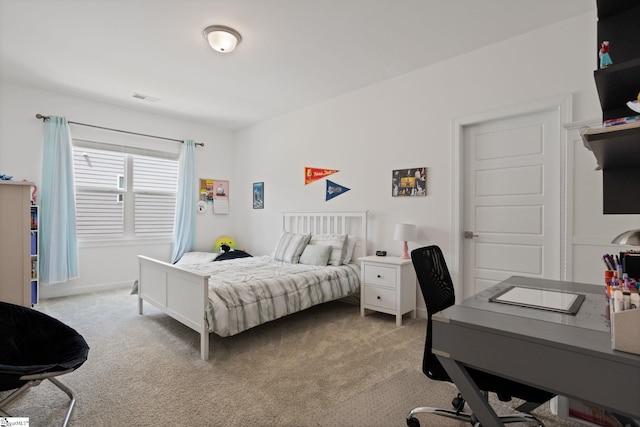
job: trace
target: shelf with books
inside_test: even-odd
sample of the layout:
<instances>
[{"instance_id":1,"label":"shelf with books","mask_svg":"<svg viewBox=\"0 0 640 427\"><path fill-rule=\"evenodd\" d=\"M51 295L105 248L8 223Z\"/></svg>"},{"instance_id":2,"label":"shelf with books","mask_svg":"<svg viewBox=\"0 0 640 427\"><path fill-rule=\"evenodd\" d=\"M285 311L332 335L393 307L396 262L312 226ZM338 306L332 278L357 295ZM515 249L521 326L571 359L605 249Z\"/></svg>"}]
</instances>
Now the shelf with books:
<instances>
[{"instance_id":1,"label":"shelf with books","mask_svg":"<svg viewBox=\"0 0 640 427\"><path fill-rule=\"evenodd\" d=\"M631 123L607 127L587 129L582 135L585 144L593 153L596 158L599 168L603 169L626 168L640 168L640 122Z\"/></svg>"},{"instance_id":2,"label":"shelf with books","mask_svg":"<svg viewBox=\"0 0 640 427\"><path fill-rule=\"evenodd\" d=\"M628 108L626 102L636 99L640 90L640 58L636 58L622 63L616 63L606 68L594 71L594 77L597 88L603 114L603 121L607 120L631 115L634 112Z\"/></svg>"},{"instance_id":3,"label":"shelf with books","mask_svg":"<svg viewBox=\"0 0 640 427\"><path fill-rule=\"evenodd\" d=\"M31 247L30 251L31 261L31 304L34 305L38 303L39 295L39 245L40 241L39 230L39 206L35 205L31 205L30 210L30 219Z\"/></svg>"}]
</instances>

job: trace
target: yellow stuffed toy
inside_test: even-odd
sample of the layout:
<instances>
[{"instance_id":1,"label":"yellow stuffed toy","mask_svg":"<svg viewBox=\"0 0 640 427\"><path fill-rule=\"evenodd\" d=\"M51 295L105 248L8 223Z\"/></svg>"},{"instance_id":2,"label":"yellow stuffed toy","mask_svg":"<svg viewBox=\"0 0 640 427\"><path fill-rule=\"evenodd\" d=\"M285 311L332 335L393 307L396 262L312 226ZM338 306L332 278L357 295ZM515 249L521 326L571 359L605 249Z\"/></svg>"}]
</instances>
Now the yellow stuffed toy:
<instances>
[{"instance_id":1,"label":"yellow stuffed toy","mask_svg":"<svg viewBox=\"0 0 640 427\"><path fill-rule=\"evenodd\" d=\"M218 238L214 244L213 251L216 252L220 252L221 250L222 245L225 245L232 249L236 249L237 247L235 242L233 238L229 236L222 236Z\"/></svg>"}]
</instances>

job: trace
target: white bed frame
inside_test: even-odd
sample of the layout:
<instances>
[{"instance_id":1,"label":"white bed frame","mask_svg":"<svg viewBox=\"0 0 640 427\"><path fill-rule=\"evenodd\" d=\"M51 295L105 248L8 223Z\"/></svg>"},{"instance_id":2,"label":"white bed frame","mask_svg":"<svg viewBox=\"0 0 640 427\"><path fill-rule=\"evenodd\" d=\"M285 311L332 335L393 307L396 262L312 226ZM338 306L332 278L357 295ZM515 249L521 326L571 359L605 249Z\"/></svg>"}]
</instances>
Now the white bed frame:
<instances>
[{"instance_id":1,"label":"white bed frame","mask_svg":"<svg viewBox=\"0 0 640 427\"><path fill-rule=\"evenodd\" d=\"M200 350L202 360L208 360L210 343L205 313L208 301L208 283L210 276L187 271L168 263L139 255L138 298L138 314L143 315L143 301L149 303L200 334ZM319 234L327 233L350 234L356 236L357 240L352 262L357 262L358 257L365 256L367 249L367 211L363 212L284 212L282 219L283 231Z\"/></svg>"}]
</instances>

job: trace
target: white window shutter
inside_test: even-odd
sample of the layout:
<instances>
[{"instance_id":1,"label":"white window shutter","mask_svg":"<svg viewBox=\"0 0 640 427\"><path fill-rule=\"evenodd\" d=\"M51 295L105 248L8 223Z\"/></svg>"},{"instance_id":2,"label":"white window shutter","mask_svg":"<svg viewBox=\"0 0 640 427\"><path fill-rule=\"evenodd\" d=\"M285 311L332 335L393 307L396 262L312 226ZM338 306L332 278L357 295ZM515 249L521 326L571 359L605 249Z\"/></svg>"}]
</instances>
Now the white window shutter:
<instances>
[{"instance_id":1,"label":"white window shutter","mask_svg":"<svg viewBox=\"0 0 640 427\"><path fill-rule=\"evenodd\" d=\"M172 234L175 211L178 175L178 161L167 159L88 147L74 146L74 169L76 188L76 209L78 236L85 239L98 238L115 238L164 236ZM127 231L124 224L133 224L133 231Z\"/></svg>"},{"instance_id":2,"label":"white window shutter","mask_svg":"<svg viewBox=\"0 0 640 427\"><path fill-rule=\"evenodd\" d=\"M86 148L74 147L74 176L76 187L76 204L77 232L79 237L108 237L123 236L123 229L124 215L123 204L117 197L123 191L118 189L119 177L125 174L126 163L125 155L121 153Z\"/></svg>"},{"instance_id":3,"label":"white window shutter","mask_svg":"<svg viewBox=\"0 0 640 427\"><path fill-rule=\"evenodd\" d=\"M178 175L178 161L134 155L133 160L133 190L135 195L134 234L138 236L144 236L169 234L173 232L176 198Z\"/></svg>"}]
</instances>

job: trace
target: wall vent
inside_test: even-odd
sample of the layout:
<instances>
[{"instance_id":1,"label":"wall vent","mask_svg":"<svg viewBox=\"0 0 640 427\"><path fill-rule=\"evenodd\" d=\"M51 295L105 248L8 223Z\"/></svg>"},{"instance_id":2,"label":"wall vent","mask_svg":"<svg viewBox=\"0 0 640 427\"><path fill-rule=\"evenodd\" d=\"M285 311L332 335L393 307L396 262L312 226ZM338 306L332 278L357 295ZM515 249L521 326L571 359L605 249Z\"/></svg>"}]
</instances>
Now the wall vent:
<instances>
[{"instance_id":1,"label":"wall vent","mask_svg":"<svg viewBox=\"0 0 640 427\"><path fill-rule=\"evenodd\" d=\"M134 93L133 95L133 99L134 98L154 103L160 101L160 98L150 96L138 93Z\"/></svg>"}]
</instances>

